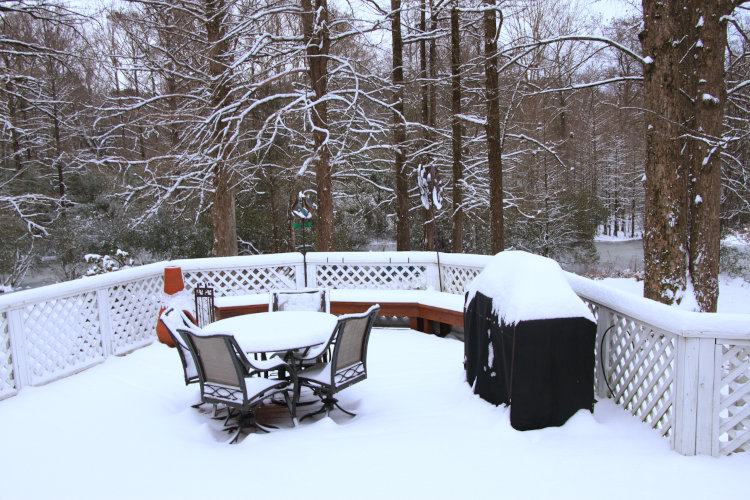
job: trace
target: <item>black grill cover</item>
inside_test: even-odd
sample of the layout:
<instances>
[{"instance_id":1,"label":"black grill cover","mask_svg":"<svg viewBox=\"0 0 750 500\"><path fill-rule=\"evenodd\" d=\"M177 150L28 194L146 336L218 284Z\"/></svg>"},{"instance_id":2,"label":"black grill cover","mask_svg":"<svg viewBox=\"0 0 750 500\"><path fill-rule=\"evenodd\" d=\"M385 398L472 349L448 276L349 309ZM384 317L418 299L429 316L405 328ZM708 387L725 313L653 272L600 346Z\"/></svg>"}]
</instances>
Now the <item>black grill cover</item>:
<instances>
[{"instance_id":1,"label":"black grill cover","mask_svg":"<svg viewBox=\"0 0 750 500\"><path fill-rule=\"evenodd\" d=\"M522 321L514 325L504 325L493 311L492 299L477 292L464 312L465 364L467 380L476 394L495 405L511 404L510 418L512 427L518 430L527 430L563 425L579 408L593 411L594 397L594 352L596 325L588 319L580 317Z\"/></svg>"}]
</instances>

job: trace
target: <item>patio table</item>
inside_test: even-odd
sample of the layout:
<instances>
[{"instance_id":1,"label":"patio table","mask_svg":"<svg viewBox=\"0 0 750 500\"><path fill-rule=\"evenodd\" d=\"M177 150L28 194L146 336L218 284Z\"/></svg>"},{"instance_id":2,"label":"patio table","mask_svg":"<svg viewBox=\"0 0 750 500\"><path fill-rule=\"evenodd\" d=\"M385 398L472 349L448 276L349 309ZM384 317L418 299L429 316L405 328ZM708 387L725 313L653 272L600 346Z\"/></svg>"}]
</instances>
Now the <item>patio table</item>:
<instances>
[{"instance_id":1,"label":"patio table","mask_svg":"<svg viewBox=\"0 0 750 500\"><path fill-rule=\"evenodd\" d=\"M244 352L249 353L280 352L289 352L326 343L332 334L337 322L337 317L329 313L306 311L277 311L242 315L220 320L207 325L202 329L207 333L229 333L233 335Z\"/></svg>"}]
</instances>

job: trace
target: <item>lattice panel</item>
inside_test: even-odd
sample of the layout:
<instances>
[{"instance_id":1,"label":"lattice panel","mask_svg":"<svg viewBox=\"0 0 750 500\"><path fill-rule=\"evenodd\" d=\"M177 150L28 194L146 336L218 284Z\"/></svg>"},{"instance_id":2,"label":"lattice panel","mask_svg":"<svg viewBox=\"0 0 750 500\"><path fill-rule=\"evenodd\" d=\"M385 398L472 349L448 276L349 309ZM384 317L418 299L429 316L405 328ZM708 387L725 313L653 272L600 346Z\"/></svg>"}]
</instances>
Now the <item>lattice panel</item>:
<instances>
[{"instance_id":1,"label":"lattice panel","mask_svg":"<svg viewBox=\"0 0 750 500\"><path fill-rule=\"evenodd\" d=\"M663 436L671 436L674 422L674 370L676 350L676 340L674 336L654 331L649 327L631 318L614 313L613 317L616 326L607 333L605 351L607 358L607 378L616 402L653 428L658 429Z\"/></svg>"},{"instance_id":2,"label":"lattice panel","mask_svg":"<svg viewBox=\"0 0 750 500\"><path fill-rule=\"evenodd\" d=\"M12 355L10 341L9 321L7 313L0 313L0 399L13 394L17 391L15 375L13 368Z\"/></svg>"},{"instance_id":3,"label":"lattice panel","mask_svg":"<svg viewBox=\"0 0 750 500\"><path fill-rule=\"evenodd\" d=\"M105 355L100 330L96 293L91 291L79 295L33 304L23 309L23 325L25 336L25 347L31 384L38 384L87 366L98 360L104 359Z\"/></svg>"},{"instance_id":4,"label":"lattice panel","mask_svg":"<svg viewBox=\"0 0 750 500\"><path fill-rule=\"evenodd\" d=\"M482 269L451 265L440 265L441 286L444 292L459 294L463 295L469 285L477 275L481 273Z\"/></svg>"},{"instance_id":5,"label":"lattice panel","mask_svg":"<svg viewBox=\"0 0 750 500\"><path fill-rule=\"evenodd\" d=\"M719 454L726 455L743 451L750 452L750 345L720 345L722 355L719 410Z\"/></svg>"},{"instance_id":6,"label":"lattice panel","mask_svg":"<svg viewBox=\"0 0 750 500\"><path fill-rule=\"evenodd\" d=\"M163 288L163 277L153 277L112 287L107 290L109 299L110 315L112 330L112 350L114 354L121 354L143 344L155 336L155 331L160 304L158 299Z\"/></svg>"},{"instance_id":7,"label":"lattice panel","mask_svg":"<svg viewBox=\"0 0 750 500\"><path fill-rule=\"evenodd\" d=\"M380 265L376 264L321 264L316 267L316 278L318 287L339 289L397 289L404 290L427 289L425 265L395 264Z\"/></svg>"},{"instance_id":8,"label":"lattice panel","mask_svg":"<svg viewBox=\"0 0 750 500\"><path fill-rule=\"evenodd\" d=\"M296 289L296 275L295 266L274 266L251 268L193 271L184 273L185 288L192 291L197 285L205 283L214 287L216 296L228 296L264 292L274 289Z\"/></svg>"}]
</instances>

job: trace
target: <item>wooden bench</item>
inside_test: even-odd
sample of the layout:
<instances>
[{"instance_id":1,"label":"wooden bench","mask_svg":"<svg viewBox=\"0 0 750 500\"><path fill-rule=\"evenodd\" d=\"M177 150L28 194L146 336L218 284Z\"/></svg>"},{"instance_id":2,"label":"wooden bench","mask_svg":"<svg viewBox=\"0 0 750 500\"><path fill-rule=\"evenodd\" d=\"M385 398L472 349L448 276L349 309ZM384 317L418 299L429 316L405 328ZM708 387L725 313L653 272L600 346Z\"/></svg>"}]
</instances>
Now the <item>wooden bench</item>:
<instances>
[{"instance_id":1,"label":"wooden bench","mask_svg":"<svg viewBox=\"0 0 750 500\"><path fill-rule=\"evenodd\" d=\"M379 316L390 317L409 317L411 329L432 333L435 323L463 327L463 296L429 290L368 290L354 289L352 290L331 290L330 305L331 313L336 315L365 312L372 304L381 304ZM239 315L268 311L269 298L268 294L241 295L215 298L216 319L222 319Z\"/></svg>"}]
</instances>

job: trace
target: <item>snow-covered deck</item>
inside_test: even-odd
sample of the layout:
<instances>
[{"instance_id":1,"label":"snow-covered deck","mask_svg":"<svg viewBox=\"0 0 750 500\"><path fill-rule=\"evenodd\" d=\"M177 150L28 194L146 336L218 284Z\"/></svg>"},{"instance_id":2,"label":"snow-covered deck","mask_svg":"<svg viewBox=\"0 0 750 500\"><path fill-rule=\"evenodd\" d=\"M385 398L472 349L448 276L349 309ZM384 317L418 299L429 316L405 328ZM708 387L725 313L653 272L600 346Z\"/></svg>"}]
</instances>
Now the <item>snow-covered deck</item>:
<instances>
[{"instance_id":1,"label":"snow-covered deck","mask_svg":"<svg viewBox=\"0 0 750 500\"><path fill-rule=\"evenodd\" d=\"M490 258L485 256L416 252L326 253L286 254L163 262L103 275L0 296L0 400L0 413L10 402L24 396L25 387L39 386L95 366L115 355L122 355L152 343L159 304L163 301L163 274L165 265L181 265L188 293L199 283L212 283L219 296L258 294L269 289L315 287L331 288L336 294L367 295L362 290L377 290L395 295L417 289L422 297L437 293L454 295L450 302L459 302L469 283L482 269ZM579 276L566 274L568 283L590 308L598 323L596 390L599 399L611 398L620 406L665 437L674 449L686 455L699 454L726 455L750 450L750 315L689 313L620 292Z\"/></svg>"},{"instance_id":2,"label":"snow-covered deck","mask_svg":"<svg viewBox=\"0 0 750 500\"><path fill-rule=\"evenodd\" d=\"M415 499L499 498L556 499L600 497L609 499L674 498L746 498L750 453L726 457L684 457L670 450L669 443L613 402L605 399L596 405L594 414L579 412L564 427L522 432L510 428L508 409L490 405L472 393L464 378L462 343L403 329L374 329L370 342L368 379L339 393L343 406L358 413L354 419L335 411L330 418L305 421L293 429L283 411L277 412L282 428L269 434L252 434L235 445L223 444L228 436L218 430L222 424L190 407L198 398L198 388L184 386L177 352L157 343L122 357L112 357L89 370L48 385L24 388L19 394L0 403L0 473L3 499L227 498L276 498L292 492L302 498Z\"/></svg>"}]
</instances>

